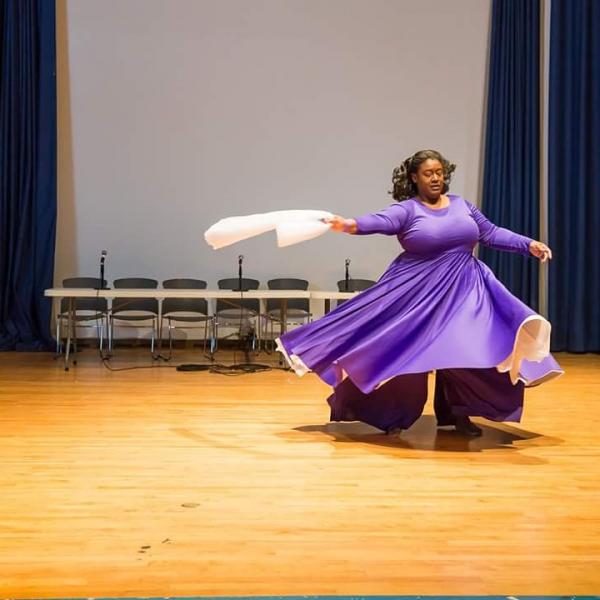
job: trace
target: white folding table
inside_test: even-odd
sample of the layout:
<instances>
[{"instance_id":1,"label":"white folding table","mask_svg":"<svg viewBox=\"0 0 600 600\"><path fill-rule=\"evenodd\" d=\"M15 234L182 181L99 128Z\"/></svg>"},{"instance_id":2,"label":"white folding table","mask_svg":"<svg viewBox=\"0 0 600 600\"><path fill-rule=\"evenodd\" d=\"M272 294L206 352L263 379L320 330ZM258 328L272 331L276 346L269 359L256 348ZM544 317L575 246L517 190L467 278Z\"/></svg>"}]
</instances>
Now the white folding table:
<instances>
[{"instance_id":1,"label":"white folding table","mask_svg":"<svg viewBox=\"0 0 600 600\"><path fill-rule=\"evenodd\" d=\"M75 302L77 298L104 298L108 299L121 298L150 298L159 300L159 346L161 342L162 302L165 298L194 298L227 300L256 299L262 302L268 299L277 299L281 300L280 316L283 330L285 332L287 317L287 300L292 299L312 299L325 301L325 312L330 312L330 300L341 299L347 299L355 296L358 292L287 290L249 290L244 292L215 289L152 289L122 288L97 290L88 288L50 288L45 291L45 297L68 299L67 330L67 341L65 355L65 370L69 370L69 356L71 340L75 337Z\"/></svg>"}]
</instances>

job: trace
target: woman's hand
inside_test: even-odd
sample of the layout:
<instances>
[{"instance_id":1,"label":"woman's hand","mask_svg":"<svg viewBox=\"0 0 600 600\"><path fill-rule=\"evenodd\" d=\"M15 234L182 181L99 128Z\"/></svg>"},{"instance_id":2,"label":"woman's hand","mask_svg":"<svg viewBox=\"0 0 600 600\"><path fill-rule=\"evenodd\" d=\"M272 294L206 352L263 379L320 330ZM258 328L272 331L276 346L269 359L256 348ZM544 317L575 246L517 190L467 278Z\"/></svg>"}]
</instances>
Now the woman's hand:
<instances>
[{"instance_id":1,"label":"woman's hand","mask_svg":"<svg viewBox=\"0 0 600 600\"><path fill-rule=\"evenodd\" d=\"M529 248L530 254L538 258L543 263L552 259L552 252L550 248L545 244L539 241L531 241Z\"/></svg>"},{"instance_id":2,"label":"woman's hand","mask_svg":"<svg viewBox=\"0 0 600 600\"><path fill-rule=\"evenodd\" d=\"M346 219L335 214L332 218L326 218L322 219L323 222L330 225L332 231L337 231L349 233L356 233L356 223L354 219Z\"/></svg>"}]
</instances>

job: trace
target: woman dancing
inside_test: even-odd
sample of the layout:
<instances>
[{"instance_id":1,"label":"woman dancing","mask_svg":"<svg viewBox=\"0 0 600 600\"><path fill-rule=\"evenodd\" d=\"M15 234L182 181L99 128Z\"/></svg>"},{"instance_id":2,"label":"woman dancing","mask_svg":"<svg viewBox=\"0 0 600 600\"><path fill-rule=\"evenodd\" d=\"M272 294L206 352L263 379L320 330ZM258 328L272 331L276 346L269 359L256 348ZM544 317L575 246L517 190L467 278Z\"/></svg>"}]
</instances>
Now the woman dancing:
<instances>
[{"instance_id":1,"label":"woman dancing","mask_svg":"<svg viewBox=\"0 0 600 600\"><path fill-rule=\"evenodd\" d=\"M362 421L390 433L409 428L420 416L427 398L427 373L436 371L434 403L438 426L453 425L463 436L481 436L481 429L469 420L473 415L495 421L519 421L522 413L524 390L563 373L550 353L550 323L511 294L495 277L491 270L472 254L477 242L493 248L534 256L543 262L553 257L547 245L494 225L473 205L458 195L447 194L454 167L438 151L424 150L406 159L392 174L394 204L377 213L351 219L336 216L328 221L332 230L356 235L379 234L396 235L404 250L389 266L376 284L318 320L288 332L278 339L278 347L299 376L312 370L335 389L328 399L332 421Z\"/></svg>"}]
</instances>

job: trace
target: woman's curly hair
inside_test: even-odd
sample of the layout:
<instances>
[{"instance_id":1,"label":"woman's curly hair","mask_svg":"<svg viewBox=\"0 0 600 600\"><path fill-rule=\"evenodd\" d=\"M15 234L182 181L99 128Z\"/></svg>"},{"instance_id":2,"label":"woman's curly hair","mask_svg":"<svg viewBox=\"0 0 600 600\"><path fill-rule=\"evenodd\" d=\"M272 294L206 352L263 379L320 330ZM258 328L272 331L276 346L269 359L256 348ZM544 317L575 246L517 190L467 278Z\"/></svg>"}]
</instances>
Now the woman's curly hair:
<instances>
[{"instance_id":1,"label":"woman's curly hair","mask_svg":"<svg viewBox=\"0 0 600 600\"><path fill-rule=\"evenodd\" d=\"M442 165L444 176L444 185L442 193L447 193L452 175L456 168L456 165L451 163L438 152L434 150L422 150L417 152L402 162L401 165L395 168L392 175L393 190L389 192L395 200L400 201L416 196L418 193L417 185L412 181L411 174L417 172L420 165L428 159L438 160Z\"/></svg>"}]
</instances>

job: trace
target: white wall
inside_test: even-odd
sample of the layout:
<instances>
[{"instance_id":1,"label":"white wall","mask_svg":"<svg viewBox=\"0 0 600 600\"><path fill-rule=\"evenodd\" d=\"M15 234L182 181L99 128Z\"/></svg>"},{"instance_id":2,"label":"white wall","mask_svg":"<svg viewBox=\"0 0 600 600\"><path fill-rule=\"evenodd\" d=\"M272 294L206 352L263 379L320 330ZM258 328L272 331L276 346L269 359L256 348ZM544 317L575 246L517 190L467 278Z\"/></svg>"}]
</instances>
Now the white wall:
<instances>
[{"instance_id":1,"label":"white wall","mask_svg":"<svg viewBox=\"0 0 600 600\"><path fill-rule=\"evenodd\" d=\"M343 274L344 257L352 258L351 273L356 277L377 278L399 249L395 240L381 236L357 237L333 234L279 251L270 235L215 252L203 242L202 232L220 217L287 208L323 208L349 217L373 211L392 202L387 192L393 167L418 148L437 148L458 165L452 190L476 202L479 182L489 11L489 0L110 0L63 0L58 4L59 154L59 214L55 280L72 275L96 275L100 249L108 249L108 279L123 276L194 276L206 279L213 288L219 278L237 274L237 254L245 254L246 275L262 280L287 275L308 278L314 288L330 289Z\"/></svg>"}]
</instances>

